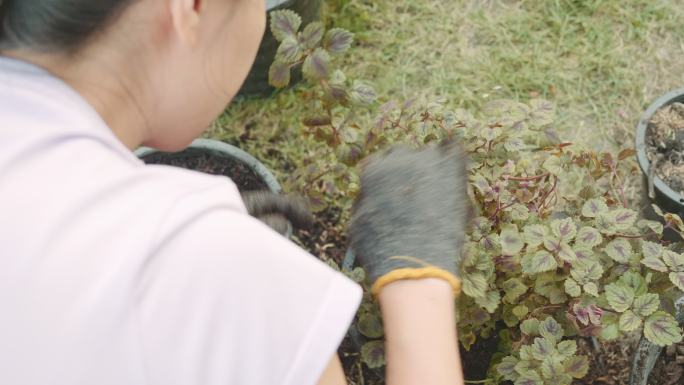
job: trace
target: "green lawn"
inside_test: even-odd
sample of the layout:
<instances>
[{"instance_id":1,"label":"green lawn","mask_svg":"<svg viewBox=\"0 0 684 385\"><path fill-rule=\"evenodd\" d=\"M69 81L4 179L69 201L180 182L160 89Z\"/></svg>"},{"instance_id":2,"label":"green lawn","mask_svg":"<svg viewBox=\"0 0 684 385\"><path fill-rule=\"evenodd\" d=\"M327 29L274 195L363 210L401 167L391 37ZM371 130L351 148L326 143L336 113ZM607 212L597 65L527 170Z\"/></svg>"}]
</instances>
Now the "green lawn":
<instances>
[{"instance_id":1,"label":"green lawn","mask_svg":"<svg viewBox=\"0 0 684 385\"><path fill-rule=\"evenodd\" d=\"M611 150L631 146L634 128L641 113L650 102L665 91L684 86L684 5L681 0L539 0L517 1L489 0L327 0L325 16L327 24L347 28L356 33L357 41L347 59L347 74L372 81L383 99L419 97L445 97L451 106L475 110L488 100L499 98L528 99L532 97L548 98L558 106L558 130L564 140L582 144L596 150ZM301 107L293 90L286 90L266 99L237 100L214 125L207 135L236 143L259 156L281 174L298 165L308 156L313 156L314 146L300 136Z\"/></svg>"}]
</instances>

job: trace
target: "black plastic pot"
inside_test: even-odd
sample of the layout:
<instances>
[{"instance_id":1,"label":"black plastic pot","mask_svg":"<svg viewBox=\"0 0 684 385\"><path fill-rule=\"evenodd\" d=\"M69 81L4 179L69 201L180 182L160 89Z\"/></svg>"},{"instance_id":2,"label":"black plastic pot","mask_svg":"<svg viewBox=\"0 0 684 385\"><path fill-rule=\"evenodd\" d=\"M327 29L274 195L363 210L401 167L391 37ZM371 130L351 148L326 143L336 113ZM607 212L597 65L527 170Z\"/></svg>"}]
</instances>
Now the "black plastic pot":
<instances>
[{"instance_id":1,"label":"black plastic pot","mask_svg":"<svg viewBox=\"0 0 684 385\"><path fill-rule=\"evenodd\" d=\"M269 25L262 42L254 64L252 69L240 92L240 95L249 96L264 96L270 94L274 89L269 85L268 80L269 69L277 51L279 44L274 37L270 30L270 16L268 20ZM302 26L306 26L309 22L320 20L322 0L266 0L268 12L284 9L289 9L298 13L302 18ZM293 83L299 80L299 77L293 76Z\"/></svg>"},{"instance_id":2,"label":"black plastic pot","mask_svg":"<svg viewBox=\"0 0 684 385\"><path fill-rule=\"evenodd\" d=\"M629 381L629 385L647 385L649 377L657 361L660 357L663 348L650 342L644 337L642 337L634 354ZM684 297L680 297L675 303L675 318L680 325L684 325Z\"/></svg>"},{"instance_id":3,"label":"black plastic pot","mask_svg":"<svg viewBox=\"0 0 684 385\"><path fill-rule=\"evenodd\" d=\"M271 191L275 193L282 193L282 187L269 169L258 160L244 151L234 146L220 141L209 139L196 139L188 148L180 152L165 154L171 157L177 156L180 157L197 154L207 154L218 157L227 158L244 165L252 171L267 187ZM135 154L138 158L143 159L148 156L160 153L157 149L142 147L135 151ZM289 229L286 235L289 238L292 234L292 229Z\"/></svg>"},{"instance_id":4,"label":"black plastic pot","mask_svg":"<svg viewBox=\"0 0 684 385\"><path fill-rule=\"evenodd\" d=\"M664 211L674 213L684 217L684 196L670 188L666 183L656 176L653 177L653 185L649 187L649 174L654 171L649 169L651 165L646 153L647 146L646 137L648 125L655 113L660 109L670 104L677 102L684 102L684 88L672 91L664 95L651 104L642 116L637 126L636 137L636 145L637 159L643 175L644 185L644 203L654 203ZM650 204L647 204L644 211L644 215L651 219L657 219L657 217L650 207ZM650 187L652 187L653 197L649 197L649 193Z\"/></svg>"}]
</instances>

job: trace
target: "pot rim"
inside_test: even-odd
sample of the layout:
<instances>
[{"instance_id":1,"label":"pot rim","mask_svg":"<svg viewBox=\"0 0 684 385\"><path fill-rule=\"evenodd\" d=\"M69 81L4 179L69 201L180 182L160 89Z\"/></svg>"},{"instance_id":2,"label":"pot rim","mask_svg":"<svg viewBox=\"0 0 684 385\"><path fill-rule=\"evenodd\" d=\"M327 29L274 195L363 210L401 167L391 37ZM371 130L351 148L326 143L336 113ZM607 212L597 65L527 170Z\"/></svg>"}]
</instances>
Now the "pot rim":
<instances>
[{"instance_id":1,"label":"pot rim","mask_svg":"<svg viewBox=\"0 0 684 385\"><path fill-rule=\"evenodd\" d=\"M250 154L239 148L221 141L212 139L205 139L201 138L193 141L186 149L204 151L222 157L235 159L247 165L266 184L269 190L275 193L282 193L282 187L269 169L261 162ZM156 149L145 147L140 147L133 153L140 158L153 154L163 152Z\"/></svg>"},{"instance_id":2,"label":"pot rim","mask_svg":"<svg viewBox=\"0 0 684 385\"><path fill-rule=\"evenodd\" d=\"M654 114L660 109L670 104L679 99L684 103L684 88L679 88L666 93L653 102L642 115L638 123L635 138L635 147L637 154L637 160L642 173L647 177L650 164L646 152L646 144L645 140L647 128L650 121ZM675 191L656 175L654 178L654 187L668 197L668 198L681 204L684 203L684 197L679 193Z\"/></svg>"}]
</instances>

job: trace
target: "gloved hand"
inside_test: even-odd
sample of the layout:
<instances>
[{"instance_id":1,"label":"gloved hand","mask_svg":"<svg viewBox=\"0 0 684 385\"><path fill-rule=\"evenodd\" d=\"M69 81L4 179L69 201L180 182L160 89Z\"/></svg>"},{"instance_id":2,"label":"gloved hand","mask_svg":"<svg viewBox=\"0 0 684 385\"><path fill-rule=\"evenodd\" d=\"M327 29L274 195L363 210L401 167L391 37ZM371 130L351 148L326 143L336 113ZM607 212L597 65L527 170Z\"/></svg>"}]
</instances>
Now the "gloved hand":
<instances>
[{"instance_id":1,"label":"gloved hand","mask_svg":"<svg viewBox=\"0 0 684 385\"><path fill-rule=\"evenodd\" d=\"M460 147L453 142L416 150L401 146L395 147L366 161L361 176L361 191L353 209L350 227L351 246L361 264L366 270L373 284L372 291L376 297L384 285L403 279L442 278L452 285L456 294L460 292L459 268L461 247L471 206L467 193L466 158Z\"/></svg>"},{"instance_id":2,"label":"gloved hand","mask_svg":"<svg viewBox=\"0 0 684 385\"><path fill-rule=\"evenodd\" d=\"M299 228L305 228L309 226L313 223L313 217L307 205L303 199L278 194L268 191L250 191L242 194L243 200L250 215L258 219L279 233L285 235L290 227Z\"/></svg>"}]
</instances>

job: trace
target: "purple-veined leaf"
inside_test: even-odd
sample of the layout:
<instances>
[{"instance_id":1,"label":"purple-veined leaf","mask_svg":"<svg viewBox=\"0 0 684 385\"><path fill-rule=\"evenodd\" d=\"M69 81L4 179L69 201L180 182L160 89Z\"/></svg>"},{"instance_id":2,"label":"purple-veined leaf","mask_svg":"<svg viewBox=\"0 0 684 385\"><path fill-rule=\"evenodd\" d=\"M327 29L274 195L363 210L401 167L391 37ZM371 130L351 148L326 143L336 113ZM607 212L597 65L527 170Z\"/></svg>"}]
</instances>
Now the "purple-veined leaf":
<instances>
[{"instance_id":1,"label":"purple-veined leaf","mask_svg":"<svg viewBox=\"0 0 684 385\"><path fill-rule=\"evenodd\" d=\"M662 311L658 311L647 318L644 323L644 334L649 341L660 346L664 346L681 342L682 338L681 330L674 317L671 315Z\"/></svg>"},{"instance_id":2,"label":"purple-veined leaf","mask_svg":"<svg viewBox=\"0 0 684 385\"><path fill-rule=\"evenodd\" d=\"M539 329L540 335L545 339L555 344L558 341L560 341L564 334L564 332L561 326L553 317L549 316L545 320L541 322Z\"/></svg>"},{"instance_id":3,"label":"purple-veined leaf","mask_svg":"<svg viewBox=\"0 0 684 385\"><path fill-rule=\"evenodd\" d=\"M548 229L546 226L539 224L535 224L531 225L526 225L523 229L523 235L526 243L531 247L535 247L541 245L548 233Z\"/></svg>"},{"instance_id":4,"label":"purple-veined leaf","mask_svg":"<svg viewBox=\"0 0 684 385\"><path fill-rule=\"evenodd\" d=\"M684 291L684 272L672 272L668 275L670 280L679 290Z\"/></svg>"},{"instance_id":5,"label":"purple-veined leaf","mask_svg":"<svg viewBox=\"0 0 684 385\"><path fill-rule=\"evenodd\" d=\"M627 310L631 307L634 300L634 290L620 282L615 282L605 286L605 290L606 298L611 307L616 311L621 313Z\"/></svg>"},{"instance_id":6,"label":"purple-veined leaf","mask_svg":"<svg viewBox=\"0 0 684 385\"><path fill-rule=\"evenodd\" d=\"M657 294L648 293L643 295L636 297L632 306L634 313L640 317L646 317L652 314L659 308L660 304L660 300Z\"/></svg>"},{"instance_id":7,"label":"purple-veined leaf","mask_svg":"<svg viewBox=\"0 0 684 385\"><path fill-rule=\"evenodd\" d=\"M303 46L307 49L312 49L316 47L321 41L325 32L325 28L321 22L312 22L304 28L300 36L300 40Z\"/></svg>"},{"instance_id":8,"label":"purple-veined leaf","mask_svg":"<svg viewBox=\"0 0 684 385\"><path fill-rule=\"evenodd\" d=\"M555 270L558 266L556 261L554 257L548 251L544 250L540 250L533 254L528 254L523 257L521 262L522 268L523 273L530 274L542 273L543 272Z\"/></svg>"},{"instance_id":9,"label":"purple-veined leaf","mask_svg":"<svg viewBox=\"0 0 684 385\"><path fill-rule=\"evenodd\" d=\"M334 28L329 30L325 37L324 46L330 53L336 55L341 54L345 52L350 48L352 44L354 39L354 35L348 31L340 28Z\"/></svg>"},{"instance_id":10,"label":"purple-veined leaf","mask_svg":"<svg viewBox=\"0 0 684 385\"><path fill-rule=\"evenodd\" d=\"M361 357L363 362L370 368L379 368L385 365L385 356L384 341L374 340L376 341L370 341L364 344L361 349Z\"/></svg>"},{"instance_id":11,"label":"purple-veined leaf","mask_svg":"<svg viewBox=\"0 0 684 385\"><path fill-rule=\"evenodd\" d=\"M628 263L633 254L633 250L631 245L627 239L621 238L617 238L607 244L604 250L609 257L615 261L619 263Z\"/></svg>"},{"instance_id":12,"label":"purple-veined leaf","mask_svg":"<svg viewBox=\"0 0 684 385\"><path fill-rule=\"evenodd\" d=\"M608 212L608 207L603 198L594 198L585 202L582 208L582 214L584 217L593 218L597 217L601 213Z\"/></svg>"},{"instance_id":13,"label":"purple-veined leaf","mask_svg":"<svg viewBox=\"0 0 684 385\"><path fill-rule=\"evenodd\" d=\"M634 225L638 216L635 210L620 208L610 212L611 218L613 218L617 230L622 231L630 230Z\"/></svg>"},{"instance_id":14,"label":"purple-veined leaf","mask_svg":"<svg viewBox=\"0 0 684 385\"><path fill-rule=\"evenodd\" d=\"M566 218L562 219L556 219L551 222L551 229L553 234L562 241L568 242L572 240L576 236L577 232L577 228L572 218Z\"/></svg>"},{"instance_id":15,"label":"purple-veined leaf","mask_svg":"<svg viewBox=\"0 0 684 385\"><path fill-rule=\"evenodd\" d=\"M641 326L642 319L638 316L631 310L627 310L620 316L619 323L619 327L621 331L627 332L631 332L637 329Z\"/></svg>"},{"instance_id":16,"label":"purple-veined leaf","mask_svg":"<svg viewBox=\"0 0 684 385\"><path fill-rule=\"evenodd\" d=\"M270 13L271 19L271 30L275 38L280 42L281 42L288 37L296 38L296 34L300 27L302 22L301 18L295 11L285 9L287 10L278 10Z\"/></svg>"},{"instance_id":17,"label":"purple-veined leaf","mask_svg":"<svg viewBox=\"0 0 684 385\"><path fill-rule=\"evenodd\" d=\"M302 67L302 71L305 77L310 81L315 82L322 79L327 79L330 75L330 58L328 53L324 50L319 48L306 58Z\"/></svg>"},{"instance_id":18,"label":"purple-veined leaf","mask_svg":"<svg viewBox=\"0 0 684 385\"><path fill-rule=\"evenodd\" d=\"M586 356L574 356L567 359L564 363L565 373L577 379L582 378L588 373L589 367L588 360Z\"/></svg>"},{"instance_id":19,"label":"purple-veined leaf","mask_svg":"<svg viewBox=\"0 0 684 385\"><path fill-rule=\"evenodd\" d=\"M575 240L575 245L586 247L590 249L602 243L603 242L603 238L598 230L592 227L588 226L584 226L579 230Z\"/></svg>"},{"instance_id":20,"label":"purple-veined leaf","mask_svg":"<svg viewBox=\"0 0 684 385\"><path fill-rule=\"evenodd\" d=\"M271 66L269 72L269 83L274 87L279 88L283 88L288 86L290 82L291 76L291 70L290 65L284 62L278 61L274 61Z\"/></svg>"}]
</instances>

